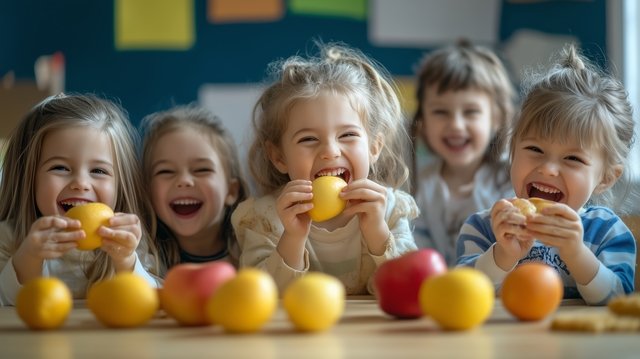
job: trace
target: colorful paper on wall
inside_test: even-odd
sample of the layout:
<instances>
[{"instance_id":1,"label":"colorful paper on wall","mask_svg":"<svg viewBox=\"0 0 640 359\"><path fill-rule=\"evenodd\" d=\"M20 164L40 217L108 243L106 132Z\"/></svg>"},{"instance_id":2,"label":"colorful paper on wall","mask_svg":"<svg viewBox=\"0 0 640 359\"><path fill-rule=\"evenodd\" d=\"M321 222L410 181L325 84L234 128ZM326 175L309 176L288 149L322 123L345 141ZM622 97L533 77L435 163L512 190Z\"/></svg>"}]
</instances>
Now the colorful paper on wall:
<instances>
[{"instance_id":1,"label":"colorful paper on wall","mask_svg":"<svg viewBox=\"0 0 640 359\"><path fill-rule=\"evenodd\" d=\"M365 20L367 16L367 0L289 0L289 8L292 13L300 15L330 16L351 18L358 20Z\"/></svg>"},{"instance_id":2,"label":"colorful paper on wall","mask_svg":"<svg viewBox=\"0 0 640 359\"><path fill-rule=\"evenodd\" d=\"M158 49L163 50L186 50L192 47L195 39L194 6L194 0L115 0L115 9L114 13L115 25L115 47L120 50L135 50L139 49L146 50Z\"/></svg>"},{"instance_id":3,"label":"colorful paper on wall","mask_svg":"<svg viewBox=\"0 0 640 359\"><path fill-rule=\"evenodd\" d=\"M415 79L408 77L396 77L394 80L398 88L398 94L400 101L401 106L404 113L408 118L412 118L417 108L416 92Z\"/></svg>"},{"instance_id":4,"label":"colorful paper on wall","mask_svg":"<svg viewBox=\"0 0 640 359\"><path fill-rule=\"evenodd\" d=\"M284 9L283 0L208 0L207 7L208 20L213 23L244 22L265 22L276 21L282 18L284 13Z\"/></svg>"}]
</instances>

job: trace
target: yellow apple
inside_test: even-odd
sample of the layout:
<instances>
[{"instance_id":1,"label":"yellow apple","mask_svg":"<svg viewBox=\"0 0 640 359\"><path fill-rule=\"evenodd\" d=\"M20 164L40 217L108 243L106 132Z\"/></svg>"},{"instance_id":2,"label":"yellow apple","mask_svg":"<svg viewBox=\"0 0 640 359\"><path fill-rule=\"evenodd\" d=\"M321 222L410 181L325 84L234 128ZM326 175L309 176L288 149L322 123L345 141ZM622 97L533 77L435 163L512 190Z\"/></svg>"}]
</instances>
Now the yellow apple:
<instances>
[{"instance_id":1,"label":"yellow apple","mask_svg":"<svg viewBox=\"0 0 640 359\"><path fill-rule=\"evenodd\" d=\"M312 183L312 191L313 195L312 202L314 206L308 213L313 222L320 222L328 220L340 214L346 206L346 201L339 197L340 190L348 184L341 178L333 176L323 176L315 179Z\"/></svg>"}]
</instances>

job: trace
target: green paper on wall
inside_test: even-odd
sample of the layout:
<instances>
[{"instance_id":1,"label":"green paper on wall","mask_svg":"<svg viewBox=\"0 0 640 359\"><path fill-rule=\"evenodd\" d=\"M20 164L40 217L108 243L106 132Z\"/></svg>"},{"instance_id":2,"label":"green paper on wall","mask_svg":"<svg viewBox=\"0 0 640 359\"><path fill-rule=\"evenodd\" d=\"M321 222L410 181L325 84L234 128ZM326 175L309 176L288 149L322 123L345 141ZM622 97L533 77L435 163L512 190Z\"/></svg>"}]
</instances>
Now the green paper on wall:
<instances>
[{"instance_id":1,"label":"green paper on wall","mask_svg":"<svg viewBox=\"0 0 640 359\"><path fill-rule=\"evenodd\" d=\"M291 0L289 3L289 8L292 13L302 15L331 16L352 18L358 20L365 20L367 16L367 0Z\"/></svg>"},{"instance_id":2,"label":"green paper on wall","mask_svg":"<svg viewBox=\"0 0 640 359\"><path fill-rule=\"evenodd\" d=\"M192 47L195 38L194 7L193 0L116 0L114 13L115 25L115 45L118 50L186 50Z\"/></svg>"}]
</instances>

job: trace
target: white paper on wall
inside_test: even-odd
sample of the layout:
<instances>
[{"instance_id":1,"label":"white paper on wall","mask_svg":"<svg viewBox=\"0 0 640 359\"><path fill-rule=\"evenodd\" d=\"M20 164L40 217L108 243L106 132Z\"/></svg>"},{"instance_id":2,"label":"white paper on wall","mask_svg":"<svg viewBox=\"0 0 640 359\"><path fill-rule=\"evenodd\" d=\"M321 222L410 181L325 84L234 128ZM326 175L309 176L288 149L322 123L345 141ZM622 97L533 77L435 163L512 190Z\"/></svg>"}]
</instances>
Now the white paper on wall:
<instances>
[{"instance_id":1,"label":"white paper on wall","mask_svg":"<svg viewBox=\"0 0 640 359\"><path fill-rule=\"evenodd\" d=\"M461 38L466 38L475 43L490 45L498 43L498 35L501 0L373 0L369 1L369 41L378 46L391 46L424 47L439 46L452 43Z\"/></svg>"}]
</instances>

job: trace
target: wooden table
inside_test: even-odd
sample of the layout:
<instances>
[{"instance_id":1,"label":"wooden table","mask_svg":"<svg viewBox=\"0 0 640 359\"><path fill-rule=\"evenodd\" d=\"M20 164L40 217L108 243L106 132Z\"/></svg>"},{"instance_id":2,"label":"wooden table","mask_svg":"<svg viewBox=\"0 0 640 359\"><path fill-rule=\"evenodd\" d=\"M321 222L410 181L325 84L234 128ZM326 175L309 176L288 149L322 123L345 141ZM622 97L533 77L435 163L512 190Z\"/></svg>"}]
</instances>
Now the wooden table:
<instances>
[{"instance_id":1,"label":"wooden table","mask_svg":"<svg viewBox=\"0 0 640 359\"><path fill-rule=\"evenodd\" d=\"M607 358L640 358L640 335L636 333L608 333L600 334L553 332L548 329L550 319L537 322L519 322L511 317L498 301L490 319L482 326L471 331L457 332L442 331L431 319L396 320L382 314L373 298L348 299L345 313L340 322L328 332L312 334L295 332L281 308L264 329L259 333L240 335L225 334L220 327L180 327L170 318L158 317L143 327L132 329L109 329L102 326L86 308L75 308L64 326L58 330L41 332L28 330L18 317L13 307L0 308L0 358L131 358L215 358L351 358L355 357L396 359L413 357L428 358L444 357L451 358ZM563 312L572 311L598 312L607 310L602 307L588 307L566 302L558 309Z\"/></svg>"}]
</instances>

